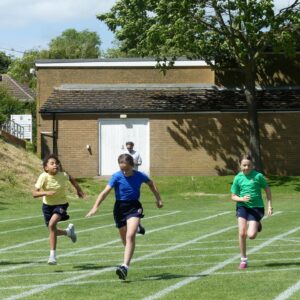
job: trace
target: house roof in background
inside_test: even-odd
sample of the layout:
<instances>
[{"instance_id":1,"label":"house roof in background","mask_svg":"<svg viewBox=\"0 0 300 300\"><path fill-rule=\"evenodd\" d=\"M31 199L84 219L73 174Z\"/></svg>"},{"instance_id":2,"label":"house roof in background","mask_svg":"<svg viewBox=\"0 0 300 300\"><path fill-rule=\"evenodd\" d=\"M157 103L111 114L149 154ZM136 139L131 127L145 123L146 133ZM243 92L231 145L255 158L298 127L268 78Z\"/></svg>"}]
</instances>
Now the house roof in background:
<instances>
[{"instance_id":1,"label":"house roof in background","mask_svg":"<svg viewBox=\"0 0 300 300\"><path fill-rule=\"evenodd\" d=\"M0 86L7 88L7 89L11 95L21 101L26 102L33 102L35 97L35 96L32 90L27 86L18 82L15 80L10 76L6 74L4 74L0 76L2 76L2 80L0 82Z\"/></svg>"},{"instance_id":2,"label":"house roof in background","mask_svg":"<svg viewBox=\"0 0 300 300\"><path fill-rule=\"evenodd\" d=\"M40 113L146 113L184 113L217 112L240 112L247 111L247 108L243 91L239 90L219 89L213 86L189 85L104 85L74 85L70 84L55 88L50 96L40 109ZM257 107L258 111L300 111L300 88L262 89L257 90Z\"/></svg>"}]
</instances>

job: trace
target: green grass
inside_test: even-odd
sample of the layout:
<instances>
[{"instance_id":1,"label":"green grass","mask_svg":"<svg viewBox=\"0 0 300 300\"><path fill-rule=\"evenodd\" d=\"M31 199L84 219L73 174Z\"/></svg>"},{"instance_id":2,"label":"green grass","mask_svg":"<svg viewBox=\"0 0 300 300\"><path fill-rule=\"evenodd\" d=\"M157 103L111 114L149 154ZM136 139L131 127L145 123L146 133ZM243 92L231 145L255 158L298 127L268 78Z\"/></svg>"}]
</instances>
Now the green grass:
<instances>
[{"instance_id":1,"label":"green grass","mask_svg":"<svg viewBox=\"0 0 300 300\"><path fill-rule=\"evenodd\" d=\"M269 177L274 201L274 212L282 212L273 217L263 220L263 232L254 240L248 242L249 251L269 241L265 246L249 255L249 268L245 271L238 271L239 258L231 259L239 253L234 203L230 199L229 191L233 176L222 177L154 177L165 204L164 208L160 210L156 209L152 195L147 186L143 187L141 200L145 210L145 218L143 223L147 231L145 236L138 236L136 251L126 282L120 282L115 274L114 267L122 261L123 249L113 222L112 214L113 200L113 192L105 201L96 216L88 219L84 218L99 192L106 185L106 180L80 179L80 184L89 196L89 201L82 201L69 194L70 206L69 212L78 232L78 242L73 245L67 237L59 238L58 247L58 266L47 266L49 250L47 232L41 213L41 200L35 199L12 179L1 183L0 179L0 300L19 295L25 297L29 291L27 299L143 299L185 280L195 279L187 284L164 295L161 299L272 299L300 280L300 229L277 240L270 242L272 238L286 233L299 226L299 204L300 177ZM289 299L300 299L300 291L296 291ZM217 215L221 215L210 219L205 219Z\"/></svg>"}]
</instances>

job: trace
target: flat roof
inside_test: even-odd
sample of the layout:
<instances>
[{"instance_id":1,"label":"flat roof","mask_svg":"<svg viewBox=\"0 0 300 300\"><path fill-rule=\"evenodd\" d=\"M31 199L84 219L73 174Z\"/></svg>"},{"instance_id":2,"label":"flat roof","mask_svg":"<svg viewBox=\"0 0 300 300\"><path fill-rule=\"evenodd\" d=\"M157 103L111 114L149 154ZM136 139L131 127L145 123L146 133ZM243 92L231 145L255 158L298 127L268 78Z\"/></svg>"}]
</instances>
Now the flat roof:
<instances>
[{"instance_id":1,"label":"flat roof","mask_svg":"<svg viewBox=\"0 0 300 300\"><path fill-rule=\"evenodd\" d=\"M103 67L101 68L112 67L124 68L131 67L156 67L157 61L153 58L144 58L146 59L138 58L130 58L126 59L69 59L71 60L65 59L41 60L37 60L35 63L36 68L70 68L77 67L84 68ZM179 59L174 62L174 67L205 67L209 65L203 60L195 60Z\"/></svg>"}]
</instances>

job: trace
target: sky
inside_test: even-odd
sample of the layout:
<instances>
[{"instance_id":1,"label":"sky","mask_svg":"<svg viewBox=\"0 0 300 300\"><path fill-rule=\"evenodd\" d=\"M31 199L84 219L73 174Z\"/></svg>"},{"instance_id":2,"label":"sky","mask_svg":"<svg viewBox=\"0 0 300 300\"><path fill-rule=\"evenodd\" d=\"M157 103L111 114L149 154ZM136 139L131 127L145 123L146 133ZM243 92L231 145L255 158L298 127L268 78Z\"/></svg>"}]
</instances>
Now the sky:
<instances>
[{"instance_id":1,"label":"sky","mask_svg":"<svg viewBox=\"0 0 300 300\"><path fill-rule=\"evenodd\" d=\"M107 26L96 18L97 14L110 11L109 10L117 0L0 0L0 51L4 51L8 55L12 55L19 58L25 50L36 49L46 49L50 41L58 36L67 29L74 28L78 31L87 30L95 32L100 36L101 42L101 49L104 50L112 46L111 43L114 39L113 33L108 30ZM11 49L18 51L8 51Z\"/></svg>"},{"instance_id":2,"label":"sky","mask_svg":"<svg viewBox=\"0 0 300 300\"><path fill-rule=\"evenodd\" d=\"M108 30L107 26L96 18L97 14L109 11L117 0L0 0L0 51L4 51L8 55L12 55L16 57L20 57L24 51L34 49L47 49L49 42L58 36L67 29L74 28L78 31L86 30L97 32L101 40L101 50L105 50L110 47L112 47L111 43L114 39L113 33ZM275 4L277 9L293 2L292 0L275 0ZM16 51L9 51L13 49Z\"/></svg>"}]
</instances>

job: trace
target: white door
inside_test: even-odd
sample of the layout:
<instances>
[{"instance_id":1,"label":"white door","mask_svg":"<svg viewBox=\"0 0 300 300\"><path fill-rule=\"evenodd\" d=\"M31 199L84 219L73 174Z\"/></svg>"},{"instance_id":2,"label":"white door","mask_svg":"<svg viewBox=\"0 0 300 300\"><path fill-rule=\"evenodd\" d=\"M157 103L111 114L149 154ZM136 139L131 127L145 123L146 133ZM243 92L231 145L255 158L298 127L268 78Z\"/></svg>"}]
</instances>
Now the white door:
<instances>
[{"instance_id":1,"label":"white door","mask_svg":"<svg viewBox=\"0 0 300 300\"><path fill-rule=\"evenodd\" d=\"M100 175L110 175L119 170L117 159L119 155L125 153L126 149L126 142L131 140L134 144L134 150L140 153L142 160L142 164L139 168L139 171L149 174L149 123L147 119L104 119L99 121L99 144L100 153L99 162L99 171Z\"/></svg>"}]
</instances>

